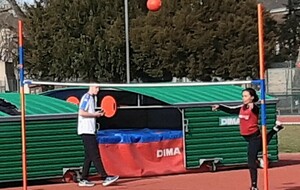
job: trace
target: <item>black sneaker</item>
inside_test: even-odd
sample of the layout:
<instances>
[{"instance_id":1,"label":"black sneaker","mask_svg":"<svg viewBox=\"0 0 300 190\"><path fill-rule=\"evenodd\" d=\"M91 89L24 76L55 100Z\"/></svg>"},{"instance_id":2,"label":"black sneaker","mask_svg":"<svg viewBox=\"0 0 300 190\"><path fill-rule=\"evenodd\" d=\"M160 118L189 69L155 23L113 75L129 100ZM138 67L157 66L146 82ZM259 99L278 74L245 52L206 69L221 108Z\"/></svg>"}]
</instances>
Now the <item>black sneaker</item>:
<instances>
[{"instance_id":1,"label":"black sneaker","mask_svg":"<svg viewBox=\"0 0 300 190\"><path fill-rule=\"evenodd\" d=\"M278 132L284 128L284 127L280 121L276 121L276 125L272 128L277 132Z\"/></svg>"},{"instance_id":2,"label":"black sneaker","mask_svg":"<svg viewBox=\"0 0 300 190\"><path fill-rule=\"evenodd\" d=\"M258 190L258 188L256 187L251 187L250 190Z\"/></svg>"}]
</instances>

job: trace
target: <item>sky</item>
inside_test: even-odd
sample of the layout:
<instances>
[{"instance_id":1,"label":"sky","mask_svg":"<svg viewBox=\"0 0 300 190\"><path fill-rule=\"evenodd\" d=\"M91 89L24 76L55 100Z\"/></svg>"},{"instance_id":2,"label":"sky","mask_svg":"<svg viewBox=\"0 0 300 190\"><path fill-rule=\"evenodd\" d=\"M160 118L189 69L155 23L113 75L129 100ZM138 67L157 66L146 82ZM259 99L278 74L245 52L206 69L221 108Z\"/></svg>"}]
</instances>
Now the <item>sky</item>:
<instances>
[{"instance_id":1,"label":"sky","mask_svg":"<svg viewBox=\"0 0 300 190\"><path fill-rule=\"evenodd\" d=\"M17 2L24 3L25 2L29 4L31 4L35 1L33 0L17 0Z\"/></svg>"}]
</instances>

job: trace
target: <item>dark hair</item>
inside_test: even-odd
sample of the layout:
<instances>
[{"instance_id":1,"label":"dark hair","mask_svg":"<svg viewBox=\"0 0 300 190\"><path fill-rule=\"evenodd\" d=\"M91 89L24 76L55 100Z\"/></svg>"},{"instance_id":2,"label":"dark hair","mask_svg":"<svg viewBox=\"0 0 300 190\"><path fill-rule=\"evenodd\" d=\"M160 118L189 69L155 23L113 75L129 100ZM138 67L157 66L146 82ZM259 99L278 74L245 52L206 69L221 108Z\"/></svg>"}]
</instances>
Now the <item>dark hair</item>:
<instances>
[{"instance_id":1,"label":"dark hair","mask_svg":"<svg viewBox=\"0 0 300 190\"><path fill-rule=\"evenodd\" d=\"M247 88L242 91L242 92L246 91L249 92L250 96L254 97L253 100L254 103L258 101L259 99L259 98L256 92L253 88Z\"/></svg>"}]
</instances>

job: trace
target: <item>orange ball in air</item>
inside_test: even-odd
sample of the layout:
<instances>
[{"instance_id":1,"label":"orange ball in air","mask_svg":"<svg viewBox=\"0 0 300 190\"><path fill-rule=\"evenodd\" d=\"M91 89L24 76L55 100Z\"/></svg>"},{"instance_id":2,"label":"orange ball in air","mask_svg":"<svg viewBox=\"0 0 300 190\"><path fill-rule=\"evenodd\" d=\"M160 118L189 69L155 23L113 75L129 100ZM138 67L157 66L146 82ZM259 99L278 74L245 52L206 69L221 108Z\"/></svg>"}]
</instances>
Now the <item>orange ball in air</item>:
<instances>
[{"instance_id":1,"label":"orange ball in air","mask_svg":"<svg viewBox=\"0 0 300 190\"><path fill-rule=\"evenodd\" d=\"M147 7L150 11L154 11L154 12L159 10L161 8L161 4L162 4L161 0L148 0L147 3Z\"/></svg>"}]
</instances>

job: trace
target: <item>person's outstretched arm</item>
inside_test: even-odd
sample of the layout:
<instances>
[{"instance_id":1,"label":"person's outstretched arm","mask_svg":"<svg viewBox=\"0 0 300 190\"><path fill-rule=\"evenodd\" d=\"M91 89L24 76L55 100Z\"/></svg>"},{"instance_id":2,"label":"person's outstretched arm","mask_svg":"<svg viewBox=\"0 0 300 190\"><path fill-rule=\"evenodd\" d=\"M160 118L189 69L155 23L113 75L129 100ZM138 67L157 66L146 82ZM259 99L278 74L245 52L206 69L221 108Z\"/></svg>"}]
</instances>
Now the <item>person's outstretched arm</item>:
<instances>
[{"instance_id":1,"label":"person's outstretched arm","mask_svg":"<svg viewBox=\"0 0 300 190\"><path fill-rule=\"evenodd\" d=\"M212 106L212 110L215 111L219 110L223 111L227 113L234 114L239 114L240 110L240 108L244 105L234 106L228 106L220 104L221 105L214 105Z\"/></svg>"}]
</instances>

